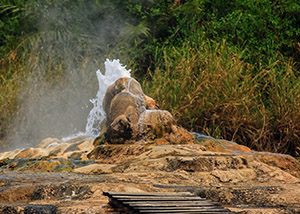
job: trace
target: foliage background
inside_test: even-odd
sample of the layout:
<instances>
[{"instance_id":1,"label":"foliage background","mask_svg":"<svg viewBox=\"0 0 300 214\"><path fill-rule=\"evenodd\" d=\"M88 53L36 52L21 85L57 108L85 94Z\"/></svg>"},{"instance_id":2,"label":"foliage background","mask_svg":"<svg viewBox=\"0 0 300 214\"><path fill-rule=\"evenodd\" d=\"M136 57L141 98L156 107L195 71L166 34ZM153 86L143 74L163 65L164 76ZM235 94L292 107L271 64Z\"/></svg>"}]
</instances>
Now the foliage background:
<instances>
[{"instance_id":1,"label":"foliage background","mask_svg":"<svg viewBox=\"0 0 300 214\"><path fill-rule=\"evenodd\" d=\"M300 113L299 109L300 85L299 77L300 59L300 3L295 0L252 0L248 1L194 0L59 0L2 0L0 7L0 53L1 57L0 72L0 132L2 148L11 148L10 144L23 141L30 145L49 135L60 137L84 126L84 120L89 109L88 100L97 89L94 73L97 68L103 69L104 58L120 58L123 64L127 64L136 78L143 83L143 88L147 94L157 99L162 109L167 109L174 115L178 123L188 129L215 137L228 139L255 149L286 153L300 157Z\"/></svg>"}]
</instances>

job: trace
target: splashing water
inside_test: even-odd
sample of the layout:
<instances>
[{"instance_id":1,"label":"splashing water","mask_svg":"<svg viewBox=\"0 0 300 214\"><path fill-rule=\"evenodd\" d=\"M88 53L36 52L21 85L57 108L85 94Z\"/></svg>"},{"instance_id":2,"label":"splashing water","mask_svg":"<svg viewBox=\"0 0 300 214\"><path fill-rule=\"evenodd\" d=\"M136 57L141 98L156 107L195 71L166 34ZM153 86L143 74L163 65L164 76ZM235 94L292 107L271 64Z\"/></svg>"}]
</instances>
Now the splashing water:
<instances>
[{"instance_id":1,"label":"splashing water","mask_svg":"<svg viewBox=\"0 0 300 214\"><path fill-rule=\"evenodd\" d=\"M105 75L102 74L99 69L97 72L96 72L99 84L99 89L97 93L96 98L90 100L92 103L94 107L93 108L90 112L88 116L86 128L86 133L85 133L87 136L96 137L99 135L100 131L100 125L106 116L102 106L102 104L107 88L112 84L118 79L122 77L130 77L130 70L126 70L125 66L122 66L118 60L109 61L108 58L105 63Z\"/></svg>"},{"instance_id":2,"label":"splashing water","mask_svg":"<svg viewBox=\"0 0 300 214\"><path fill-rule=\"evenodd\" d=\"M94 105L90 112L88 116L87 121L85 133L80 132L76 134L62 139L64 141L72 139L81 136L96 138L100 133L100 127L101 123L106 117L102 104L107 88L112 84L118 79L122 77L130 77L131 69L127 70L126 67L121 65L118 59L115 59L111 61L107 59L105 63L105 74L102 74L99 69L96 72L99 84L99 88L97 93L96 98L89 100Z\"/></svg>"}]
</instances>

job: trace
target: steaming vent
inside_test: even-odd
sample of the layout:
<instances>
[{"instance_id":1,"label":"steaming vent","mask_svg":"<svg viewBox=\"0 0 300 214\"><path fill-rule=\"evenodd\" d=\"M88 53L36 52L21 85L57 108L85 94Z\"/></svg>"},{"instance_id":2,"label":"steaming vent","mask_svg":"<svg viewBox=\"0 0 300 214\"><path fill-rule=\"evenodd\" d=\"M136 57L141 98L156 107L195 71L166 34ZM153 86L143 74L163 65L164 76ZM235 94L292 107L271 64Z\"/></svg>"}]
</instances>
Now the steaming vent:
<instances>
[{"instance_id":1,"label":"steaming vent","mask_svg":"<svg viewBox=\"0 0 300 214\"><path fill-rule=\"evenodd\" d=\"M96 138L101 132L100 126L102 122L106 116L102 104L107 88L112 84L118 79L122 77L130 77L131 69L127 70L124 66L120 64L119 59L115 59L111 61L107 59L105 63L105 73L103 74L97 69L96 73L99 85L99 88L96 95L96 98L89 100L94 105L90 112L87 119L86 129L84 133L80 132L64 138L62 140L64 141L81 136Z\"/></svg>"}]
</instances>

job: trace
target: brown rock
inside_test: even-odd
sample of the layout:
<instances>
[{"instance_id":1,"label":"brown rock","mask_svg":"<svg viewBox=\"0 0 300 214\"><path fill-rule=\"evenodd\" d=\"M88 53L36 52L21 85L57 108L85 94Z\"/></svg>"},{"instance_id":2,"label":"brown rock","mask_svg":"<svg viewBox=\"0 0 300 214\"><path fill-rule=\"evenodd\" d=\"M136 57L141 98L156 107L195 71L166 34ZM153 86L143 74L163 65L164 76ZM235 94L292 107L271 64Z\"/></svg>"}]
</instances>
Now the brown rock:
<instances>
[{"instance_id":1,"label":"brown rock","mask_svg":"<svg viewBox=\"0 0 300 214\"><path fill-rule=\"evenodd\" d=\"M299 161L289 155L272 153L266 153L260 152L258 157L259 161L260 161L267 164L271 166L274 166L286 171L300 178L300 166Z\"/></svg>"},{"instance_id":2,"label":"brown rock","mask_svg":"<svg viewBox=\"0 0 300 214\"><path fill-rule=\"evenodd\" d=\"M120 78L113 84L107 89L103 102L103 108L107 115L110 115L112 111L111 106L112 101L115 97L117 95L122 92L127 92L132 96L131 100L134 100L135 105L138 109L138 114L142 113L145 109L145 105L144 94L139 83L134 79L132 78L122 77L124 78ZM119 108L125 108L128 106L126 105L124 106L119 106ZM130 105L132 105L131 101L129 104Z\"/></svg>"},{"instance_id":3,"label":"brown rock","mask_svg":"<svg viewBox=\"0 0 300 214\"><path fill-rule=\"evenodd\" d=\"M126 116L122 115L121 115L118 117L111 123L106 132L104 135L108 143L125 143L126 140L131 140L129 139L133 138L134 130L134 125L132 125Z\"/></svg>"},{"instance_id":4,"label":"brown rock","mask_svg":"<svg viewBox=\"0 0 300 214\"><path fill-rule=\"evenodd\" d=\"M182 128L176 126L173 117L168 111L158 110L158 106L155 100L145 95L144 94L139 83L134 78L120 78L108 88L104 98L103 105L107 118L104 126L102 126L102 133L95 141L94 145L98 145L106 141L107 142L113 144L126 144L138 141L143 141L147 142L152 141L152 144L184 144L193 142L194 137Z\"/></svg>"},{"instance_id":5,"label":"brown rock","mask_svg":"<svg viewBox=\"0 0 300 214\"><path fill-rule=\"evenodd\" d=\"M152 98L146 95L144 95L145 105L146 103L146 109L151 110L156 110L154 109L158 110L159 108L159 107L156 101Z\"/></svg>"},{"instance_id":6,"label":"brown rock","mask_svg":"<svg viewBox=\"0 0 300 214\"><path fill-rule=\"evenodd\" d=\"M110 108L109 113L107 116L107 125L110 125L118 116L123 115L133 124L137 124L139 118L140 112L138 111L138 107L136 99L136 97L132 96L132 94L128 92L120 92L113 98L110 104Z\"/></svg>"},{"instance_id":7,"label":"brown rock","mask_svg":"<svg viewBox=\"0 0 300 214\"><path fill-rule=\"evenodd\" d=\"M40 159L23 159L3 160L0 164L2 171L0 178L1 191L0 196L0 202L7 203L7 197L10 202L10 207L16 208L16 203L22 202L22 206L27 206L25 203L50 205L55 206L60 213L79 213L83 212L92 214L109 212L108 199L102 196L102 191L143 191L150 192L189 191L220 203L230 209L245 213L293 213L297 213L300 209L300 180L295 175L299 171L300 163L291 157L286 155L256 152L228 152L217 152L207 151L207 147L200 144L180 144L171 145L163 136L152 141L140 141L133 144L106 144L97 146L89 155L90 160L74 165L83 156L74 156L75 152L83 152L87 154L89 149L85 148L91 145L91 139L68 142L68 146L64 151L60 150L59 155ZM53 151L60 145L47 148ZM161 141L154 146L153 141ZM162 141L167 141L166 145L161 145ZM0 208L0 212L8 207ZM290 170L284 168L291 166ZM61 159L64 155L67 159ZM40 173L50 171L52 173Z\"/></svg>"},{"instance_id":8,"label":"brown rock","mask_svg":"<svg viewBox=\"0 0 300 214\"><path fill-rule=\"evenodd\" d=\"M229 141L216 139L208 138L204 138L199 141L200 140L195 140L195 143L199 143L201 145L208 151L218 152L222 152L234 154L247 153L251 152L251 149L248 147Z\"/></svg>"},{"instance_id":9,"label":"brown rock","mask_svg":"<svg viewBox=\"0 0 300 214\"><path fill-rule=\"evenodd\" d=\"M106 113L107 117L105 127L101 127L105 132L103 133L106 139L110 143L123 143L128 140L136 138L137 125L140 115L145 111L146 107L143 92L139 83L135 79L131 78L124 78L119 79L113 84L108 88L103 101L103 108Z\"/></svg>"},{"instance_id":10,"label":"brown rock","mask_svg":"<svg viewBox=\"0 0 300 214\"><path fill-rule=\"evenodd\" d=\"M101 163L111 163L109 164L121 163L132 159L141 154L147 150L147 146L141 143L138 143L134 144L129 144L125 146L123 145L115 144L117 145L112 145L110 144L97 146L93 151L89 153L88 157L92 159L102 160L101 161Z\"/></svg>"},{"instance_id":11,"label":"brown rock","mask_svg":"<svg viewBox=\"0 0 300 214\"><path fill-rule=\"evenodd\" d=\"M140 117L140 119L138 123L138 132L140 136L140 137L145 138L151 140L164 137L172 132L172 127L174 123L174 120L172 116L168 111L158 110L148 110L143 113Z\"/></svg>"}]
</instances>

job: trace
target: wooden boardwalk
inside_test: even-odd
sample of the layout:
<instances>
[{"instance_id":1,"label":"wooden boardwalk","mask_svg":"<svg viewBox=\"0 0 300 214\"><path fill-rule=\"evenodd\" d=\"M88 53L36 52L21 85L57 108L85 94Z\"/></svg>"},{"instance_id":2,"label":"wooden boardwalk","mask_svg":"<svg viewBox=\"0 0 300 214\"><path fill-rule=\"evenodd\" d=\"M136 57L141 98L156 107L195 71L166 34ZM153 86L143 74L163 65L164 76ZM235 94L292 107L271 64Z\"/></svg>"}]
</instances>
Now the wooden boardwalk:
<instances>
[{"instance_id":1,"label":"wooden boardwalk","mask_svg":"<svg viewBox=\"0 0 300 214\"><path fill-rule=\"evenodd\" d=\"M133 193L127 192L103 192L103 195L108 196L110 205L115 208L121 213L132 214L137 214L141 213L148 214L167 214L165 213L188 214L186 213L194 214L198 213L203 214L225 214L234 213L216 203L188 192L170 193L141 193L137 192Z\"/></svg>"}]
</instances>

